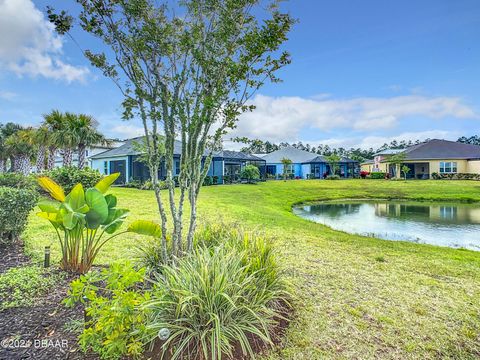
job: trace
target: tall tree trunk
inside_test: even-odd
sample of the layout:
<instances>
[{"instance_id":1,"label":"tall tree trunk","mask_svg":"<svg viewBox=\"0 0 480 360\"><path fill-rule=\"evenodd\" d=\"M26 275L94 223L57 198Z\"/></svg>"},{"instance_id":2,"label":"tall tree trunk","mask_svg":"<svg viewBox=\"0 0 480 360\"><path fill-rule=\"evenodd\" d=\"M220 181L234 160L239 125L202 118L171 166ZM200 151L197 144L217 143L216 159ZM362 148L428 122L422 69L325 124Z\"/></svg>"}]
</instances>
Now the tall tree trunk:
<instances>
[{"instance_id":1,"label":"tall tree trunk","mask_svg":"<svg viewBox=\"0 0 480 360\"><path fill-rule=\"evenodd\" d=\"M14 172L18 172L19 162L19 160L17 156L11 156L10 159L10 171Z\"/></svg>"},{"instance_id":2,"label":"tall tree trunk","mask_svg":"<svg viewBox=\"0 0 480 360\"><path fill-rule=\"evenodd\" d=\"M20 155L16 160L18 168L17 167L18 172L26 176L30 173L31 165L29 157L25 155Z\"/></svg>"},{"instance_id":3,"label":"tall tree trunk","mask_svg":"<svg viewBox=\"0 0 480 360\"><path fill-rule=\"evenodd\" d=\"M3 173L5 173L7 171L6 164L6 160L4 159L0 159L0 174Z\"/></svg>"},{"instance_id":4,"label":"tall tree trunk","mask_svg":"<svg viewBox=\"0 0 480 360\"><path fill-rule=\"evenodd\" d=\"M54 168L55 164L55 157L57 149L55 146L49 146L48 151L49 149L48 156L47 170L51 170Z\"/></svg>"},{"instance_id":5,"label":"tall tree trunk","mask_svg":"<svg viewBox=\"0 0 480 360\"><path fill-rule=\"evenodd\" d=\"M83 144L82 144L78 146L78 167L79 169L83 169L85 167L86 159L86 146Z\"/></svg>"},{"instance_id":6,"label":"tall tree trunk","mask_svg":"<svg viewBox=\"0 0 480 360\"><path fill-rule=\"evenodd\" d=\"M73 158L73 152L71 148L66 148L64 149L63 150L63 165L64 167L68 167L72 166Z\"/></svg>"},{"instance_id":7,"label":"tall tree trunk","mask_svg":"<svg viewBox=\"0 0 480 360\"><path fill-rule=\"evenodd\" d=\"M40 145L37 155L36 164L36 171L38 172L42 172L44 169L45 171L45 161L47 149L45 145Z\"/></svg>"}]
</instances>

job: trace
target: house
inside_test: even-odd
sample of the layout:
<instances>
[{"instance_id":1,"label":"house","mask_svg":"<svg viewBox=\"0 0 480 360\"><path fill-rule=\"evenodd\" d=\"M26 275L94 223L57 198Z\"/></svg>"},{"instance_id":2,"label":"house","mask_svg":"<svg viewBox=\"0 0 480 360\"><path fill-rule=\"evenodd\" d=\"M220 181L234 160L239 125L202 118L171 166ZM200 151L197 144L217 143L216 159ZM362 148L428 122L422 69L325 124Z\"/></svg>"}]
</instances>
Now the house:
<instances>
[{"instance_id":1,"label":"house","mask_svg":"<svg viewBox=\"0 0 480 360\"><path fill-rule=\"evenodd\" d=\"M281 159L289 159L292 163L287 166L286 170L288 177L308 179L309 178L323 178L327 175L332 175L331 165L325 157L317 154L295 148L291 146L287 146L261 157L266 161L266 168L267 176L278 178L283 177L284 167ZM357 175L359 171L359 166L358 162L344 157L337 163L337 174L343 177L353 177Z\"/></svg>"},{"instance_id":2,"label":"house","mask_svg":"<svg viewBox=\"0 0 480 360\"><path fill-rule=\"evenodd\" d=\"M146 164L141 161L143 153L141 147L144 137L137 137L125 141L124 144L118 147L92 156L91 161L92 168L98 170L103 174L108 174L117 172L121 173L116 183L121 184L127 183L133 180L145 181L150 178L149 170ZM255 165L259 168L262 178L265 178L265 161L258 157L241 152L225 150L213 153L213 157L208 171L207 176L217 177L217 183L231 182L239 181L241 171L246 165L251 164ZM174 162L173 171L174 177L180 173L180 158L182 149L182 145L180 141L174 141ZM159 170L159 179L166 179L166 169L165 164L162 160ZM205 152L204 159L209 155Z\"/></svg>"},{"instance_id":3,"label":"house","mask_svg":"<svg viewBox=\"0 0 480 360\"><path fill-rule=\"evenodd\" d=\"M109 140L108 145L99 145L91 146L87 147L86 152L86 164L91 167L91 157L98 154L102 153L113 148L121 146L125 142L118 140ZM63 167L63 159L61 151L62 150L58 150L55 157L55 167ZM75 151L73 154L72 165L74 166L78 166L78 152Z\"/></svg>"},{"instance_id":4,"label":"house","mask_svg":"<svg viewBox=\"0 0 480 360\"><path fill-rule=\"evenodd\" d=\"M431 178L433 173L444 174L453 174L457 173L474 174L480 174L480 146L438 139L434 139L423 143L411 146L405 149L390 149L375 154L374 165L371 171L376 171L387 172L396 177L400 177L400 168L405 165L411 169L407 174L408 178L424 179ZM402 159L400 164L389 161L394 154L399 154ZM362 170L368 171L368 164L362 163Z\"/></svg>"},{"instance_id":5,"label":"house","mask_svg":"<svg viewBox=\"0 0 480 360\"><path fill-rule=\"evenodd\" d=\"M374 160L367 160L361 163L360 162L361 171L372 172L374 168L374 164L375 164Z\"/></svg>"}]
</instances>

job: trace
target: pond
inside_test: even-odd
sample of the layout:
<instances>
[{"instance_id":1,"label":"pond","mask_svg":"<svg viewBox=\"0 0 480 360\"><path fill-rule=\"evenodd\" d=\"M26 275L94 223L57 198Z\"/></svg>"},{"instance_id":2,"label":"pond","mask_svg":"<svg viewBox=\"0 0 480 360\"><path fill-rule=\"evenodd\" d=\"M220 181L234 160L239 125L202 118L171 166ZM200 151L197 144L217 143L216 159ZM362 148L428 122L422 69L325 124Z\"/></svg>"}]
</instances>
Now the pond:
<instances>
[{"instance_id":1,"label":"pond","mask_svg":"<svg viewBox=\"0 0 480 360\"><path fill-rule=\"evenodd\" d=\"M476 204L448 203L429 203L419 202L354 200L356 201L326 202L313 205L304 205L293 208L295 214L303 218L323 224L337 230L344 231L349 233L391 240L398 240L452 247L456 248L460 247L480 251L480 205Z\"/></svg>"}]
</instances>

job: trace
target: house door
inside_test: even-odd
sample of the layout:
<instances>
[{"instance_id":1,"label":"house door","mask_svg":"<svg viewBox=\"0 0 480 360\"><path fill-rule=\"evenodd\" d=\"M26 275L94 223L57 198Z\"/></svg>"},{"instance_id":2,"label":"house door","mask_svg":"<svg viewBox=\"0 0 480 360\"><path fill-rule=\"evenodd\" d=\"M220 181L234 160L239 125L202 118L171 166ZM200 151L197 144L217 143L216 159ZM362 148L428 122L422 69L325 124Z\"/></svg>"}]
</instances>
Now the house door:
<instances>
[{"instance_id":1,"label":"house door","mask_svg":"<svg viewBox=\"0 0 480 360\"><path fill-rule=\"evenodd\" d=\"M115 182L115 184L125 184L126 180L126 161L124 160L118 160L114 161L110 161L110 174L119 172L121 174L120 175Z\"/></svg>"}]
</instances>

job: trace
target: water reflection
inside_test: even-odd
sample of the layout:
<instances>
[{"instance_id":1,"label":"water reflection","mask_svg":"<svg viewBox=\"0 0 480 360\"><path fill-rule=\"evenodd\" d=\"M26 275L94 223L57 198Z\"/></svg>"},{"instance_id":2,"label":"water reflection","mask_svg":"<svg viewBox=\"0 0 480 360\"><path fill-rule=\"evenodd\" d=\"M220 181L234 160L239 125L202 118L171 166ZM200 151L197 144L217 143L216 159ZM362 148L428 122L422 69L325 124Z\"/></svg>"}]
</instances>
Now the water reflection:
<instances>
[{"instance_id":1,"label":"water reflection","mask_svg":"<svg viewBox=\"0 0 480 360\"><path fill-rule=\"evenodd\" d=\"M406 202L394 201L349 201L340 203L332 202L298 207L293 210L296 214L307 219L327 225L335 229L357 234L377 237L392 240L404 240L453 247L463 247L480 251L480 206L467 204Z\"/></svg>"}]
</instances>

